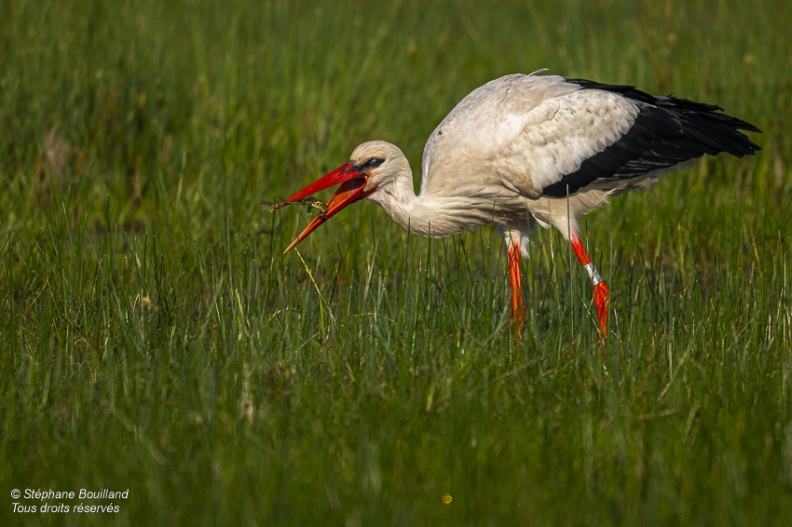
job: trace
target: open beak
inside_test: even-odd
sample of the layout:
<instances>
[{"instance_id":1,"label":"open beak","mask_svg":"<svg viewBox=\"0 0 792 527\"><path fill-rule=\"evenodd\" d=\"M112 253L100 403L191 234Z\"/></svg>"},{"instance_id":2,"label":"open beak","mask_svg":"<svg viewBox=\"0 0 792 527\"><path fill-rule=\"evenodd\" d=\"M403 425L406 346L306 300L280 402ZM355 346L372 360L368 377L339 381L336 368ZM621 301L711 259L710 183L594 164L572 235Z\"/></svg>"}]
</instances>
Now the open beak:
<instances>
[{"instance_id":1,"label":"open beak","mask_svg":"<svg viewBox=\"0 0 792 527\"><path fill-rule=\"evenodd\" d=\"M284 255L288 252L324 222L347 206L369 195L374 189L367 192L363 190L368 180L368 175L354 171L351 163L346 163L288 198L285 201L295 201L300 200L328 187L341 183L340 187L326 204L327 208L325 213L314 217L312 221L286 249Z\"/></svg>"}]
</instances>

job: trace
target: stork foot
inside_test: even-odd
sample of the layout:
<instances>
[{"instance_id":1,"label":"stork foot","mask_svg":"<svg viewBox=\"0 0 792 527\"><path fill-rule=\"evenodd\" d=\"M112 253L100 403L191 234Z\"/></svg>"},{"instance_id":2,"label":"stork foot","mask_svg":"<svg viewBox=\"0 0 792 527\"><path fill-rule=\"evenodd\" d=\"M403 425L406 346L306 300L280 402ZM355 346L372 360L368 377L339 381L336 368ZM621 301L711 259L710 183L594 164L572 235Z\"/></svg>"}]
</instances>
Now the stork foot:
<instances>
[{"instance_id":1,"label":"stork foot","mask_svg":"<svg viewBox=\"0 0 792 527\"><path fill-rule=\"evenodd\" d=\"M608 304L610 295L610 291L607 285L603 280L597 284L593 286L595 304L600 325L600 340L605 338L607 334Z\"/></svg>"},{"instance_id":2,"label":"stork foot","mask_svg":"<svg viewBox=\"0 0 792 527\"><path fill-rule=\"evenodd\" d=\"M570 243L578 258L592 281L594 294L594 299L598 317L600 324L600 328L598 340L602 343L607 333L608 304L610 293L608 286L603 280L586 251L578 235L574 233L570 239Z\"/></svg>"},{"instance_id":3,"label":"stork foot","mask_svg":"<svg viewBox=\"0 0 792 527\"><path fill-rule=\"evenodd\" d=\"M520 263L520 252L518 244L514 244L509 249L508 257L510 282L511 288L512 321L512 325L516 328L517 340L521 340L521 333L524 325L525 311L521 283L521 277L519 265Z\"/></svg>"}]
</instances>

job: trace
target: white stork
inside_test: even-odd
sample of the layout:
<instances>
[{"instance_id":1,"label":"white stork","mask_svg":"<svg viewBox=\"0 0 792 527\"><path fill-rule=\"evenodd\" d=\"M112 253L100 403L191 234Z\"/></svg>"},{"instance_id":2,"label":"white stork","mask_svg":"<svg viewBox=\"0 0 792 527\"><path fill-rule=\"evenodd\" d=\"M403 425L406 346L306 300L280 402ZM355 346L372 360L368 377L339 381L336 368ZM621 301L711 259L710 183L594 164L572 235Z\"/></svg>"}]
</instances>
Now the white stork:
<instances>
[{"instance_id":1,"label":"white stork","mask_svg":"<svg viewBox=\"0 0 792 527\"><path fill-rule=\"evenodd\" d=\"M513 74L490 81L465 97L431 134L423 152L421 193L415 195L410 164L398 147L386 141L368 141L355 148L348 162L273 207L300 200L333 185L342 184L326 205L328 209L314 219L288 247L286 253L324 222L348 205L365 197L379 204L392 219L412 233L437 238L495 222L507 245L513 315L521 330L524 313L519 265L521 254L527 257L530 219L545 227L554 226L571 245L592 282L602 337L606 334L609 291L580 240L579 218L605 204L610 196L633 188L645 188L657 181L656 171L705 154L725 152L740 157L752 154L760 148L739 130L761 132L753 125L720 112L721 107L668 96L654 96L629 86L610 85L584 80L534 74Z\"/></svg>"}]
</instances>

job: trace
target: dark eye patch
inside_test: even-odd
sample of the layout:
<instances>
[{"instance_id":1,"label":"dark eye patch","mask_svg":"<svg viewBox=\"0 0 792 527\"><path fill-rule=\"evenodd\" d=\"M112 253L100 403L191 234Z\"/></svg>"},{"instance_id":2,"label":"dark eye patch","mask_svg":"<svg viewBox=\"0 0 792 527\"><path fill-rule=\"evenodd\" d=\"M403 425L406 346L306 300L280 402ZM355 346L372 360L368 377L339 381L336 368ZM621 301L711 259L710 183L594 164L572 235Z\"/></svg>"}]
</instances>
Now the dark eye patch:
<instances>
[{"instance_id":1,"label":"dark eye patch","mask_svg":"<svg viewBox=\"0 0 792 527\"><path fill-rule=\"evenodd\" d=\"M384 161L384 159L380 158L370 158L363 166L363 168L368 167L377 167L381 165Z\"/></svg>"}]
</instances>

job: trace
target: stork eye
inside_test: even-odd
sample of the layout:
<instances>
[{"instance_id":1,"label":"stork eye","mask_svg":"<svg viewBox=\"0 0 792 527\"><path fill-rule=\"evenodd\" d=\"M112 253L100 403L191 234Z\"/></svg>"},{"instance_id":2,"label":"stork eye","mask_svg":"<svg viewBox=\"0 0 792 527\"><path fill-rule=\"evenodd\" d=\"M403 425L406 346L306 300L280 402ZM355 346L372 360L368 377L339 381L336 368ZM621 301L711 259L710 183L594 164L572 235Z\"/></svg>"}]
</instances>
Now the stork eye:
<instances>
[{"instance_id":1,"label":"stork eye","mask_svg":"<svg viewBox=\"0 0 792 527\"><path fill-rule=\"evenodd\" d=\"M364 167L377 167L381 165L384 161L384 159L380 158L370 158L364 165Z\"/></svg>"}]
</instances>

